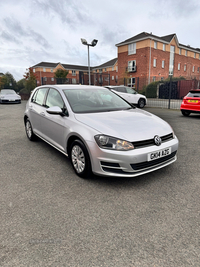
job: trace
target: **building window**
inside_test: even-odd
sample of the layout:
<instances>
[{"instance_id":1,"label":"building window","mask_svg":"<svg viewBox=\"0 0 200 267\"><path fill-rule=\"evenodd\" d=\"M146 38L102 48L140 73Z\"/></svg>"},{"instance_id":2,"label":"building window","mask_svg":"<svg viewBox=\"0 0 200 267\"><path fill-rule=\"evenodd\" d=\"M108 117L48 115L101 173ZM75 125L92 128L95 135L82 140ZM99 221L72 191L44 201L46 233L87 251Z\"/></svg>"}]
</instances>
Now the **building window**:
<instances>
[{"instance_id":1,"label":"building window","mask_svg":"<svg viewBox=\"0 0 200 267\"><path fill-rule=\"evenodd\" d=\"M167 45L163 44L163 51L166 51L166 46Z\"/></svg>"},{"instance_id":2,"label":"building window","mask_svg":"<svg viewBox=\"0 0 200 267\"><path fill-rule=\"evenodd\" d=\"M53 73L53 68L51 68L51 72Z\"/></svg>"},{"instance_id":3,"label":"building window","mask_svg":"<svg viewBox=\"0 0 200 267\"><path fill-rule=\"evenodd\" d=\"M196 53L194 53L194 58L196 58Z\"/></svg>"},{"instance_id":4,"label":"building window","mask_svg":"<svg viewBox=\"0 0 200 267\"><path fill-rule=\"evenodd\" d=\"M136 43L132 43L128 45L128 55L135 54L136 54Z\"/></svg>"},{"instance_id":5,"label":"building window","mask_svg":"<svg viewBox=\"0 0 200 267\"><path fill-rule=\"evenodd\" d=\"M153 82L157 81L156 80L156 77L154 75L153 77Z\"/></svg>"},{"instance_id":6,"label":"building window","mask_svg":"<svg viewBox=\"0 0 200 267\"><path fill-rule=\"evenodd\" d=\"M35 72L35 67L33 70L34 74Z\"/></svg>"},{"instance_id":7,"label":"building window","mask_svg":"<svg viewBox=\"0 0 200 267\"><path fill-rule=\"evenodd\" d=\"M180 72L181 63L178 63L178 69Z\"/></svg>"},{"instance_id":8,"label":"building window","mask_svg":"<svg viewBox=\"0 0 200 267\"><path fill-rule=\"evenodd\" d=\"M116 72L118 72L118 66L116 66Z\"/></svg>"},{"instance_id":9,"label":"building window","mask_svg":"<svg viewBox=\"0 0 200 267\"><path fill-rule=\"evenodd\" d=\"M114 80L114 76L112 76L112 80Z\"/></svg>"},{"instance_id":10,"label":"building window","mask_svg":"<svg viewBox=\"0 0 200 267\"><path fill-rule=\"evenodd\" d=\"M186 71L186 63L184 66L184 71Z\"/></svg>"},{"instance_id":11,"label":"building window","mask_svg":"<svg viewBox=\"0 0 200 267\"><path fill-rule=\"evenodd\" d=\"M153 62L153 67L156 67L157 58L156 60L154 57Z\"/></svg>"},{"instance_id":12,"label":"building window","mask_svg":"<svg viewBox=\"0 0 200 267\"><path fill-rule=\"evenodd\" d=\"M135 87L135 77L131 78L128 78L127 81L127 86L130 87L136 88Z\"/></svg>"},{"instance_id":13,"label":"building window","mask_svg":"<svg viewBox=\"0 0 200 267\"><path fill-rule=\"evenodd\" d=\"M182 49L179 49L179 55L181 55L182 51Z\"/></svg>"},{"instance_id":14,"label":"building window","mask_svg":"<svg viewBox=\"0 0 200 267\"><path fill-rule=\"evenodd\" d=\"M76 78L72 78L72 84L76 84Z\"/></svg>"},{"instance_id":15,"label":"building window","mask_svg":"<svg viewBox=\"0 0 200 267\"><path fill-rule=\"evenodd\" d=\"M162 68L164 68L165 64L165 60L162 60Z\"/></svg>"},{"instance_id":16,"label":"building window","mask_svg":"<svg viewBox=\"0 0 200 267\"><path fill-rule=\"evenodd\" d=\"M134 61L128 61L128 72L131 72L136 71L136 60L132 60Z\"/></svg>"},{"instance_id":17,"label":"building window","mask_svg":"<svg viewBox=\"0 0 200 267\"><path fill-rule=\"evenodd\" d=\"M198 66L197 71L199 74L199 68Z\"/></svg>"},{"instance_id":18,"label":"building window","mask_svg":"<svg viewBox=\"0 0 200 267\"><path fill-rule=\"evenodd\" d=\"M199 55L199 60L200 58L200 53Z\"/></svg>"},{"instance_id":19,"label":"building window","mask_svg":"<svg viewBox=\"0 0 200 267\"><path fill-rule=\"evenodd\" d=\"M157 49L157 41L154 41L154 48Z\"/></svg>"},{"instance_id":20,"label":"building window","mask_svg":"<svg viewBox=\"0 0 200 267\"><path fill-rule=\"evenodd\" d=\"M185 56L187 56L187 50L185 50Z\"/></svg>"},{"instance_id":21,"label":"building window","mask_svg":"<svg viewBox=\"0 0 200 267\"><path fill-rule=\"evenodd\" d=\"M47 81L47 77L44 77L44 81Z\"/></svg>"},{"instance_id":22,"label":"building window","mask_svg":"<svg viewBox=\"0 0 200 267\"><path fill-rule=\"evenodd\" d=\"M72 76L76 76L76 71L74 70L72 70Z\"/></svg>"},{"instance_id":23,"label":"building window","mask_svg":"<svg viewBox=\"0 0 200 267\"><path fill-rule=\"evenodd\" d=\"M106 67L105 69L105 73L107 71Z\"/></svg>"},{"instance_id":24,"label":"building window","mask_svg":"<svg viewBox=\"0 0 200 267\"><path fill-rule=\"evenodd\" d=\"M114 71L114 65L112 68L112 71Z\"/></svg>"},{"instance_id":25,"label":"building window","mask_svg":"<svg viewBox=\"0 0 200 267\"><path fill-rule=\"evenodd\" d=\"M192 71L193 72L195 72L195 66L193 66Z\"/></svg>"},{"instance_id":26,"label":"building window","mask_svg":"<svg viewBox=\"0 0 200 267\"><path fill-rule=\"evenodd\" d=\"M53 76L51 79L52 83L54 80Z\"/></svg>"},{"instance_id":27,"label":"building window","mask_svg":"<svg viewBox=\"0 0 200 267\"><path fill-rule=\"evenodd\" d=\"M102 69L99 69L99 73L102 73Z\"/></svg>"}]
</instances>

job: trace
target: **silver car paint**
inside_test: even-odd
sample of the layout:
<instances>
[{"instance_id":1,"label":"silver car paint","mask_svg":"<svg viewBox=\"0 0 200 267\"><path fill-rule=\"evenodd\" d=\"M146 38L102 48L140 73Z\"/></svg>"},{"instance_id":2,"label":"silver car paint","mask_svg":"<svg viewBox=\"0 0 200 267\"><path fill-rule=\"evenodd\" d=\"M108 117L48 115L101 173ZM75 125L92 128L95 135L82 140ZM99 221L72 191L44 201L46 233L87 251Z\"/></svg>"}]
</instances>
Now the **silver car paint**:
<instances>
[{"instance_id":1,"label":"silver car paint","mask_svg":"<svg viewBox=\"0 0 200 267\"><path fill-rule=\"evenodd\" d=\"M161 119L145 111L135 109L111 112L80 114L73 113L62 90L68 88L81 88L78 86L61 85L59 86L48 86L59 90L62 96L68 110L69 116L52 115L47 113L46 108L30 102L30 98L27 104L25 114L26 116L30 117L34 132L59 150L67 154L67 145L68 139L72 136L77 136L82 140L88 150L91 159L92 171L98 175L126 177L132 177L147 173L153 170L161 168L170 164L176 160L176 156L171 161L156 165L151 169L144 170L140 172L134 172L130 165L130 164L147 161L147 154L157 150L172 147L172 152L178 150L178 140L176 137L170 141L163 143L158 148L156 145L128 151L119 151L104 149L100 148L93 137L98 134L104 134L123 139L131 142L140 140L144 140L152 138L156 135L166 135L172 132L170 125ZM125 172L121 174L103 171L101 166L100 161L119 163L121 167ZM88 86L83 86L87 90ZM30 111L29 106L32 106Z\"/></svg>"}]
</instances>

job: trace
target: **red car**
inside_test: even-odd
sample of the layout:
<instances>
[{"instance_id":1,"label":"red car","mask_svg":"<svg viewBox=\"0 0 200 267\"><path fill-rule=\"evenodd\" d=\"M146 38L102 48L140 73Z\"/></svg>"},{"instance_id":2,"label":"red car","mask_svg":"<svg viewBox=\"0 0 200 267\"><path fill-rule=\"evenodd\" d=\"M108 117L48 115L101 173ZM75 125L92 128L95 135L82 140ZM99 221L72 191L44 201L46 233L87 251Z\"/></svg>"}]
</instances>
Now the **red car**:
<instances>
[{"instance_id":1,"label":"red car","mask_svg":"<svg viewBox=\"0 0 200 267\"><path fill-rule=\"evenodd\" d=\"M200 113L200 89L192 89L194 90L190 90L188 94L184 97L182 102L180 108L181 111L184 116L189 116L191 112L192 113Z\"/></svg>"}]
</instances>

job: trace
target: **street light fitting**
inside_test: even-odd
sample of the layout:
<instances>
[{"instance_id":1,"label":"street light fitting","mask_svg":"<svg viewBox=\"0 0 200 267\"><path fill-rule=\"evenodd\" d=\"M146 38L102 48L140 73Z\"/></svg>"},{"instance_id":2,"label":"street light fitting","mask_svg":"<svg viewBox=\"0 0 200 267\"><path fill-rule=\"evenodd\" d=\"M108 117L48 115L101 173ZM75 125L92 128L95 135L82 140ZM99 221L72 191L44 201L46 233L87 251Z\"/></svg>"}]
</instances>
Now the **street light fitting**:
<instances>
[{"instance_id":1,"label":"street light fitting","mask_svg":"<svg viewBox=\"0 0 200 267\"><path fill-rule=\"evenodd\" d=\"M93 46L92 47L96 46L96 45L98 41L97 39L92 39L94 40L90 43L92 44L88 44L86 39L82 38L81 39L82 44L89 46Z\"/></svg>"},{"instance_id":2,"label":"street light fitting","mask_svg":"<svg viewBox=\"0 0 200 267\"><path fill-rule=\"evenodd\" d=\"M81 38L81 40L82 44L87 45L88 45L87 41L85 39Z\"/></svg>"},{"instance_id":3,"label":"street light fitting","mask_svg":"<svg viewBox=\"0 0 200 267\"><path fill-rule=\"evenodd\" d=\"M92 44L91 42L91 46L94 46L92 47L96 46L96 45L98 41L99 40L93 39Z\"/></svg>"}]
</instances>

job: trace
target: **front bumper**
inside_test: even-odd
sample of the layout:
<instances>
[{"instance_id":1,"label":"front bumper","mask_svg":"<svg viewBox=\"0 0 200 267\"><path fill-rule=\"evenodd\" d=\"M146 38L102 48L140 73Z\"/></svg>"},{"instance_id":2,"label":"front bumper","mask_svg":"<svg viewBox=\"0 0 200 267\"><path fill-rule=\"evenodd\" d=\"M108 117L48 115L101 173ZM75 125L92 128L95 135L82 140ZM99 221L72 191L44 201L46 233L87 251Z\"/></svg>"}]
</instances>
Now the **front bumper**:
<instances>
[{"instance_id":1,"label":"front bumper","mask_svg":"<svg viewBox=\"0 0 200 267\"><path fill-rule=\"evenodd\" d=\"M177 160L178 140L176 137L168 142L162 143L159 147L155 145L146 147L144 148L140 148L128 151L117 151L102 149L98 147L95 143L90 143L89 151L92 151L91 159L92 169L95 174L103 176L128 177L133 177L145 174L161 168L166 166L176 161ZM168 148L171 147L171 154L151 161L147 161L147 154L158 151L164 149Z\"/></svg>"}]
</instances>

